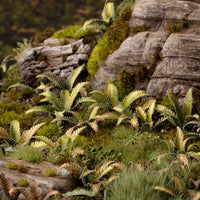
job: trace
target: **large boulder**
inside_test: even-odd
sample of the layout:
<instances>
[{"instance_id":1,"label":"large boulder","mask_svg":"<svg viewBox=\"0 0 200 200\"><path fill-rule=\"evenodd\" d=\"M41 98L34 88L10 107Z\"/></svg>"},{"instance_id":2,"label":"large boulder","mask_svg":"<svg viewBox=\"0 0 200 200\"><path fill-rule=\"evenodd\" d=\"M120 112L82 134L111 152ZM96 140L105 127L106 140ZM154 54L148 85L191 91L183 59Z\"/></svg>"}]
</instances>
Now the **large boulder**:
<instances>
[{"instance_id":1,"label":"large boulder","mask_svg":"<svg viewBox=\"0 0 200 200\"><path fill-rule=\"evenodd\" d=\"M99 89L104 88L107 82L111 79L118 79L119 72L123 69L133 72L140 70L145 67L146 79L136 85L134 89L143 89L159 98L166 96L167 91L170 90L181 97L185 95L187 91L190 87L200 88L200 0L190 0L186 1L176 0L141 0L136 3L133 10L131 19L129 22L130 28L133 33L121 44L120 48L110 55L107 59L101 66L92 82L93 82L93 87ZM134 34L134 31L140 27L145 31Z\"/></svg>"},{"instance_id":2,"label":"large boulder","mask_svg":"<svg viewBox=\"0 0 200 200\"><path fill-rule=\"evenodd\" d=\"M38 75L44 73L52 73L58 76L63 79L66 79L73 70L82 64L87 63L89 55L91 51L94 44L84 44L83 39L77 40L71 40L69 44L64 45L62 40L50 38L45 41L40 46L33 48L27 49L23 52L18 61L20 74L25 83L35 87L39 84L40 80L35 78Z\"/></svg>"}]
</instances>

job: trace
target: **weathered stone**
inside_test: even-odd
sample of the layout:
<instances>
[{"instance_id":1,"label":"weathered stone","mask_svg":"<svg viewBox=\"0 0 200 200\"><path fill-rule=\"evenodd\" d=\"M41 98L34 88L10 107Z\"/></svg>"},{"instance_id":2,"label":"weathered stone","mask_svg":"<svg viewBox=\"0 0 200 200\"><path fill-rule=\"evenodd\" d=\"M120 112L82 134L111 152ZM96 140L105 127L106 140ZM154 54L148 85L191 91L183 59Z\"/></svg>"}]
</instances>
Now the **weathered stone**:
<instances>
[{"instance_id":1,"label":"weathered stone","mask_svg":"<svg viewBox=\"0 0 200 200\"><path fill-rule=\"evenodd\" d=\"M58 166L52 165L51 163L45 162L39 164L35 164L20 160L9 158L0 158L0 173L4 174L8 182L12 183L15 186L17 186L17 182L21 179L19 178L25 178L30 181L31 180L33 180L41 190L41 197L44 197L49 192L53 190L56 190L62 193L65 193L75 187L75 183L69 175L61 175L61 172L60 174L54 177L46 177L44 172L48 169L58 170ZM18 170L14 170L6 168L5 164L10 161L14 161L18 165L23 166L27 168L27 172L22 173ZM5 196L3 194L1 184L0 187L0 197L1 197ZM22 195L21 195L19 199L24 200L25 200Z\"/></svg>"},{"instance_id":2,"label":"weathered stone","mask_svg":"<svg viewBox=\"0 0 200 200\"><path fill-rule=\"evenodd\" d=\"M89 44L84 44L82 39L78 40L79 41L72 40L70 44L61 46L62 42L56 39L51 38L44 41L44 42L41 46L34 48L25 50L22 54L18 62L19 66L20 74L25 83L32 86L36 86L40 83L41 79L36 79L36 76L43 73L53 73L65 79L69 76L69 72L73 71L74 69L82 64L87 63L89 55L93 47Z\"/></svg>"},{"instance_id":3,"label":"weathered stone","mask_svg":"<svg viewBox=\"0 0 200 200\"><path fill-rule=\"evenodd\" d=\"M101 66L92 82L93 84L93 88L103 89L108 80L113 79L118 79L118 76L122 69L134 72L138 70L141 65L147 69L147 78L144 82L140 82L132 89L142 88L159 98L166 96L167 91L171 90L180 97L184 96L189 88L192 87L200 88L200 7L200 1L198 0L191 1L171 0L140 0L135 4L129 24L131 30L141 26L146 28L147 31L138 33L127 38L121 45L118 50L111 54ZM170 33L168 29L169 25L174 26L178 25L180 29L178 32Z\"/></svg>"}]
</instances>

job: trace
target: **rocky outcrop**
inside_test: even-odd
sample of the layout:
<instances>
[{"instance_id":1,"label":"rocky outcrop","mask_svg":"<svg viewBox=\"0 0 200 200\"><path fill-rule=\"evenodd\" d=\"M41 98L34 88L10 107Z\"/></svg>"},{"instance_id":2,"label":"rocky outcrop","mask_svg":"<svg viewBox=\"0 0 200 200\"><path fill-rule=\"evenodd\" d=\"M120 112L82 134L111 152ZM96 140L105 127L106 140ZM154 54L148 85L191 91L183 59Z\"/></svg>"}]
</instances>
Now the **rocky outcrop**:
<instances>
[{"instance_id":1,"label":"rocky outcrop","mask_svg":"<svg viewBox=\"0 0 200 200\"><path fill-rule=\"evenodd\" d=\"M73 179L69 177L69 172L68 174L66 170L62 172L58 175L54 177L49 177L45 176L45 171L48 169L57 170L58 168L57 166L50 164L52 163L44 162L39 164L35 164L20 160L18 160L10 158L7 158L3 157L5 158L0 158L0 174L3 173L9 183L12 183L14 187L16 187L18 182L21 178L26 178L30 183L30 181L34 181L35 183L40 189L41 194L40 195L42 200L45 197L48 192L55 190L59 191L61 193L65 193L70 190L72 190L75 186ZM18 170L14 170L6 168L6 163L13 161L19 168ZM2 190L2 186L0 183L0 199L7 200L7 199ZM20 195L19 200L25 200L26 198L24 199L23 195ZM19 170L22 169L22 167L27 170ZM69 199L71 198L65 198L65 200Z\"/></svg>"},{"instance_id":2,"label":"rocky outcrop","mask_svg":"<svg viewBox=\"0 0 200 200\"><path fill-rule=\"evenodd\" d=\"M25 83L30 85L35 86L39 84L40 80L36 80L36 76L43 73L52 73L64 79L66 79L73 70L77 67L85 63L87 63L89 55L92 49L93 44L84 44L83 39L77 41L71 40L69 44L65 45L61 44L64 41L56 39L50 38L43 42L39 47L37 47L25 50L22 54L18 62L19 66L20 74Z\"/></svg>"},{"instance_id":3,"label":"rocky outcrop","mask_svg":"<svg viewBox=\"0 0 200 200\"><path fill-rule=\"evenodd\" d=\"M102 64L93 81L93 88L103 88L109 79L118 79L119 72L123 69L134 72L138 71L141 68L145 68L147 72L145 80L142 82L136 84L136 88L145 89L150 93L159 98L165 97L167 91L170 90L177 95L184 96L189 87L193 87L200 88L200 1L198 0L183 1L179 0L140 0L135 4L131 19L129 22L130 28L133 33L121 45L119 49L109 56L107 60ZM143 27L146 31L134 34L134 30L139 27Z\"/></svg>"}]
</instances>

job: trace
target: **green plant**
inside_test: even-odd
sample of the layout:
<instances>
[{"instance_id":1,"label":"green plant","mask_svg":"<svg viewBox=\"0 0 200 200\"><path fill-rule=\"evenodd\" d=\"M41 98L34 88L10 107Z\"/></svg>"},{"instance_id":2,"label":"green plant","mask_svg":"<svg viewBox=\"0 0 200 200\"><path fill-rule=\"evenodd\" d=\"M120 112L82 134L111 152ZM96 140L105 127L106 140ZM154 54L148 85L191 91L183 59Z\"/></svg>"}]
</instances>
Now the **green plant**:
<instances>
[{"instance_id":1,"label":"green plant","mask_svg":"<svg viewBox=\"0 0 200 200\"><path fill-rule=\"evenodd\" d=\"M45 170L45 176L49 177L53 177L56 176L56 170L49 168Z\"/></svg>"},{"instance_id":2,"label":"green plant","mask_svg":"<svg viewBox=\"0 0 200 200\"><path fill-rule=\"evenodd\" d=\"M96 32L96 31L89 29L85 30L81 29L83 27L79 26L75 25L76 26L71 26L69 27L58 31L53 34L53 38L63 39L68 38L86 38L86 37L94 35Z\"/></svg>"},{"instance_id":3,"label":"green plant","mask_svg":"<svg viewBox=\"0 0 200 200\"><path fill-rule=\"evenodd\" d=\"M18 186L21 187L28 187L29 184L28 179L24 178L20 178L18 182L17 183Z\"/></svg>"},{"instance_id":4,"label":"green plant","mask_svg":"<svg viewBox=\"0 0 200 200\"><path fill-rule=\"evenodd\" d=\"M181 105L176 97L169 91L168 93L168 97L170 101L170 102L173 106L174 111L170 109L165 106L161 105L157 105L157 109L163 116L167 117L167 119L170 123L176 127L178 126L182 129L184 129L184 125L185 126L191 121L196 120L200 117L197 115L192 115L192 106L193 100L192 93L192 89L193 88L189 89L186 95L182 107Z\"/></svg>"},{"instance_id":5,"label":"green plant","mask_svg":"<svg viewBox=\"0 0 200 200\"><path fill-rule=\"evenodd\" d=\"M39 162L43 161L43 154L41 149L37 148L36 148L29 146L27 146L19 145L15 147L11 155L10 156L14 158L24 160L30 162L37 163L41 163Z\"/></svg>"},{"instance_id":6,"label":"green plant","mask_svg":"<svg viewBox=\"0 0 200 200\"><path fill-rule=\"evenodd\" d=\"M173 33L181 32L184 28L188 28L189 24L189 20L185 19L182 20L178 23L169 24L167 27L167 29L170 34Z\"/></svg>"},{"instance_id":7,"label":"green plant","mask_svg":"<svg viewBox=\"0 0 200 200\"><path fill-rule=\"evenodd\" d=\"M109 27L107 31L104 35L103 38L99 39L97 44L92 51L89 59L87 68L90 75L94 75L97 71L100 65L103 61L105 61L109 54L113 52L117 49L118 49L122 42L127 38L129 34L129 30L128 21L131 15L131 8L127 7L114 23Z\"/></svg>"},{"instance_id":8,"label":"green plant","mask_svg":"<svg viewBox=\"0 0 200 200\"><path fill-rule=\"evenodd\" d=\"M37 35L36 36L34 42L34 46L36 42L36 45L38 43L42 43L44 40L49 38L54 34L55 30L52 28L48 28L41 33Z\"/></svg>"},{"instance_id":9,"label":"green plant","mask_svg":"<svg viewBox=\"0 0 200 200\"><path fill-rule=\"evenodd\" d=\"M71 196L84 195L94 197L100 195L99 193L101 185L102 186L104 186L116 179L119 175L122 172L126 170L126 168L123 164L115 162L116 161L108 161L104 163L99 167L93 170L89 170L86 168L83 169L80 165L78 168L76 163L76 167L79 170L76 170L76 171L78 175L77 177L80 179L86 178L88 176L92 174L92 180L90 180L89 185L90 185L92 190L90 191L83 189L75 189L74 191L63 194L63 196ZM61 169L66 168L70 171L74 171L74 164L68 163L66 163L59 167L59 168L57 172L58 174Z\"/></svg>"},{"instance_id":10,"label":"green plant","mask_svg":"<svg viewBox=\"0 0 200 200\"><path fill-rule=\"evenodd\" d=\"M27 130L22 133L20 133L20 129L19 122L18 120L13 120L10 125L10 132L8 133L5 129L1 127L0 137L5 140L9 142L12 145L20 144L23 145L28 145L32 137L38 129L44 125L46 123L41 123L32 127L28 130Z\"/></svg>"},{"instance_id":11,"label":"green plant","mask_svg":"<svg viewBox=\"0 0 200 200\"><path fill-rule=\"evenodd\" d=\"M168 185L172 185L171 181L172 177L172 174L170 173L159 172L155 170L144 170L146 171L136 170L130 169L129 171L125 171L119 178L110 184L106 187L108 190L107 195L108 193L107 199L110 200L118 200L127 199L136 200L140 199L145 200L153 200L158 199L167 200L169 199L170 195L166 194L162 194L154 189L153 187L157 185L167 184Z\"/></svg>"},{"instance_id":12,"label":"green plant","mask_svg":"<svg viewBox=\"0 0 200 200\"><path fill-rule=\"evenodd\" d=\"M23 39L23 41L21 42L17 42L17 46L19 46L12 50L16 53L16 60L20 60L19 59L21 55L26 49L30 49L32 46L32 41L31 41L27 39Z\"/></svg>"},{"instance_id":13,"label":"green plant","mask_svg":"<svg viewBox=\"0 0 200 200\"><path fill-rule=\"evenodd\" d=\"M87 155L87 153L82 149L74 146L74 142L78 136L86 127L77 128L73 127L73 128L68 129L64 135L59 138L56 142L54 142L46 137L44 136L35 136L34 138L40 141L41 142L37 142L37 141L32 143L31 146L37 148L43 148L48 147L53 153L55 157L55 161L62 157L63 155L65 158L66 159L70 159L71 157L75 157L79 154L80 155Z\"/></svg>"},{"instance_id":14,"label":"green plant","mask_svg":"<svg viewBox=\"0 0 200 200\"><path fill-rule=\"evenodd\" d=\"M115 19L115 11L114 2L107 2L106 0L103 11L102 12L102 19L92 19L88 20L83 24L83 28L81 29L85 30L89 28L90 29L98 29L104 31L110 26Z\"/></svg>"},{"instance_id":15,"label":"green plant","mask_svg":"<svg viewBox=\"0 0 200 200\"><path fill-rule=\"evenodd\" d=\"M18 164L16 162L12 161L8 162L5 164L6 168L14 170L17 170L18 168Z\"/></svg>"}]
</instances>

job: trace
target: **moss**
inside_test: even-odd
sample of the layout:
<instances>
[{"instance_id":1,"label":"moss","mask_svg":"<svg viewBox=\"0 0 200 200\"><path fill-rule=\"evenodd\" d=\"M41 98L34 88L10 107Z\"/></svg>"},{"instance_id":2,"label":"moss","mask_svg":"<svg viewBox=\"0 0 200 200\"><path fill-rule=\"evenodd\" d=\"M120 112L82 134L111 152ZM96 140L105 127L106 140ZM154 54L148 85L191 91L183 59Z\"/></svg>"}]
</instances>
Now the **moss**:
<instances>
[{"instance_id":1,"label":"moss","mask_svg":"<svg viewBox=\"0 0 200 200\"><path fill-rule=\"evenodd\" d=\"M70 44L69 43L69 41L67 39L63 39L61 43L62 46Z\"/></svg>"},{"instance_id":2,"label":"moss","mask_svg":"<svg viewBox=\"0 0 200 200\"><path fill-rule=\"evenodd\" d=\"M182 22L170 24L166 27L168 31L170 34L173 33L181 32L183 30L188 28L190 22L188 21L190 20L185 19L181 20L181 21Z\"/></svg>"},{"instance_id":3,"label":"moss","mask_svg":"<svg viewBox=\"0 0 200 200\"><path fill-rule=\"evenodd\" d=\"M43 41L49 38L54 34L55 30L56 29L51 28L47 28L46 30L41 33L37 35L36 35L34 43L34 45L38 43L42 43Z\"/></svg>"},{"instance_id":4,"label":"moss","mask_svg":"<svg viewBox=\"0 0 200 200\"><path fill-rule=\"evenodd\" d=\"M132 28L130 31L131 34L136 34L140 32L144 32L148 30L149 29L145 26L139 26Z\"/></svg>"},{"instance_id":5,"label":"moss","mask_svg":"<svg viewBox=\"0 0 200 200\"><path fill-rule=\"evenodd\" d=\"M62 61L63 63L66 62L67 58L68 58L69 54L66 54L62 55Z\"/></svg>"},{"instance_id":6,"label":"moss","mask_svg":"<svg viewBox=\"0 0 200 200\"><path fill-rule=\"evenodd\" d=\"M122 99L128 94L132 91L136 84L136 77L135 73L125 70L122 70L119 74L119 80L117 84L119 93L119 98Z\"/></svg>"},{"instance_id":7,"label":"moss","mask_svg":"<svg viewBox=\"0 0 200 200\"><path fill-rule=\"evenodd\" d=\"M47 56L45 56L40 54L36 54L38 53L34 52L33 57L34 57L33 60L41 62L39 61L47 61Z\"/></svg>"},{"instance_id":8,"label":"moss","mask_svg":"<svg viewBox=\"0 0 200 200\"><path fill-rule=\"evenodd\" d=\"M29 185L28 179L24 178L20 178L18 182L17 181L17 186L22 187L28 187Z\"/></svg>"},{"instance_id":9,"label":"moss","mask_svg":"<svg viewBox=\"0 0 200 200\"><path fill-rule=\"evenodd\" d=\"M41 136L45 136L49 138L52 138L54 136L58 136L61 132L60 128L56 125L58 124L49 124L45 125L36 132L36 135Z\"/></svg>"},{"instance_id":10,"label":"moss","mask_svg":"<svg viewBox=\"0 0 200 200\"><path fill-rule=\"evenodd\" d=\"M49 168L45 170L45 173L44 171L45 176L49 177L53 177L56 176L56 170Z\"/></svg>"},{"instance_id":11,"label":"moss","mask_svg":"<svg viewBox=\"0 0 200 200\"><path fill-rule=\"evenodd\" d=\"M16 170L18 169L18 167L17 163L13 161L10 161L6 163L5 166L5 167L9 169Z\"/></svg>"},{"instance_id":12,"label":"moss","mask_svg":"<svg viewBox=\"0 0 200 200\"><path fill-rule=\"evenodd\" d=\"M71 38L83 38L87 36L90 36L96 34L96 31L90 29L86 30L84 30L78 31L83 27L76 25L74 26L69 26L69 27L58 31L54 33L52 37L60 39Z\"/></svg>"},{"instance_id":13,"label":"moss","mask_svg":"<svg viewBox=\"0 0 200 200\"><path fill-rule=\"evenodd\" d=\"M136 70L135 75L136 83L141 83L145 81L148 77L148 72L147 68L143 65L141 65L137 67L137 72Z\"/></svg>"},{"instance_id":14,"label":"moss","mask_svg":"<svg viewBox=\"0 0 200 200\"><path fill-rule=\"evenodd\" d=\"M125 9L120 17L110 26L105 34L104 34L103 38L99 39L98 43L97 44L93 50L89 59L87 68L90 75L95 75L98 70L101 63L106 60L110 53L112 53L117 49L118 49L121 44L128 36L130 32L129 26L128 24L128 20L131 16L131 10L132 9L128 8L126 9Z\"/></svg>"}]
</instances>

